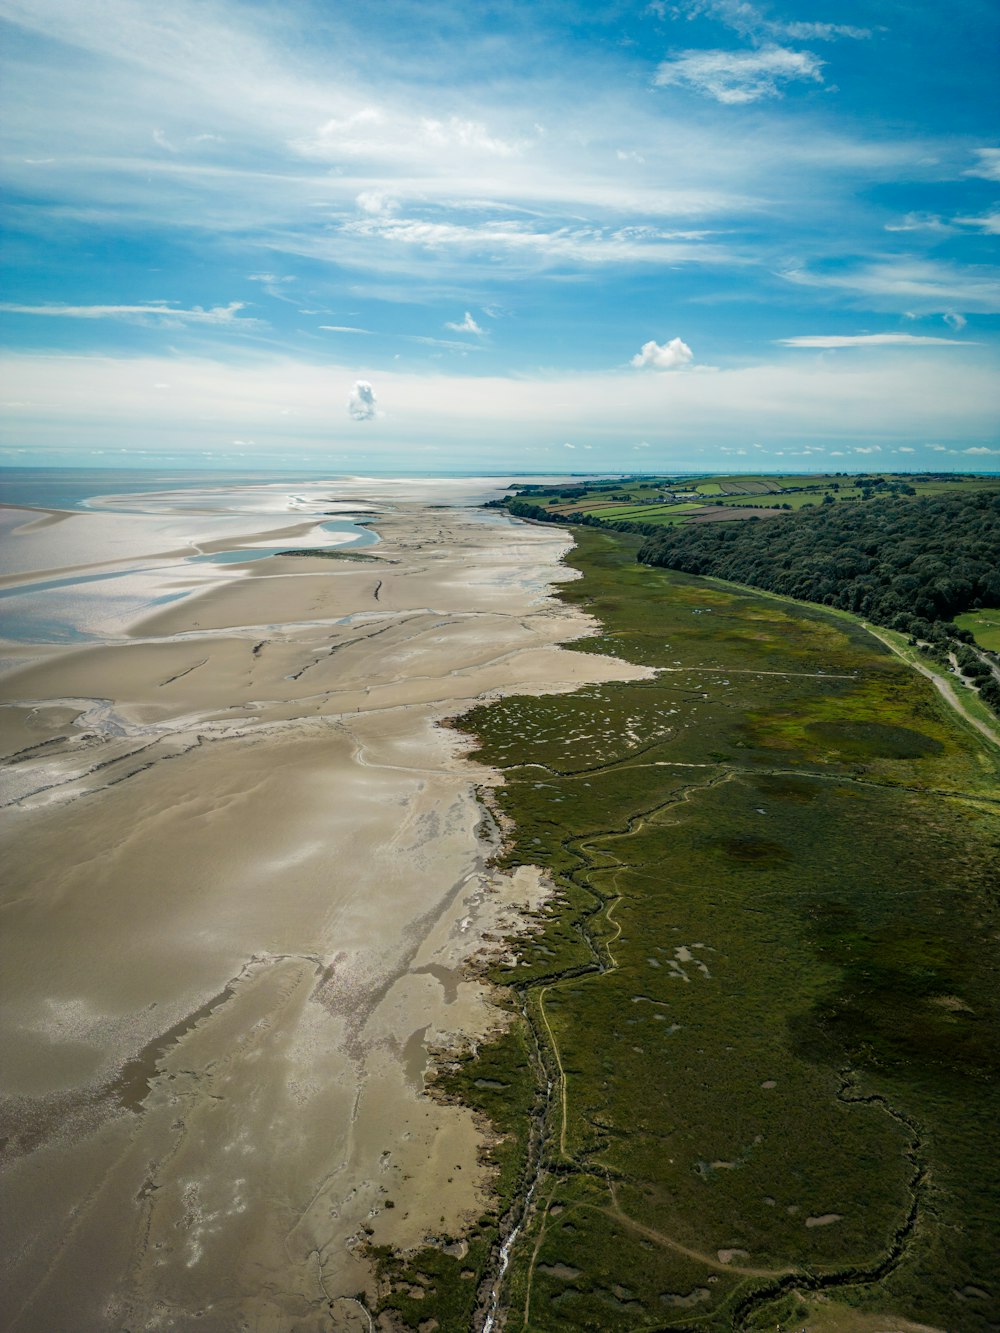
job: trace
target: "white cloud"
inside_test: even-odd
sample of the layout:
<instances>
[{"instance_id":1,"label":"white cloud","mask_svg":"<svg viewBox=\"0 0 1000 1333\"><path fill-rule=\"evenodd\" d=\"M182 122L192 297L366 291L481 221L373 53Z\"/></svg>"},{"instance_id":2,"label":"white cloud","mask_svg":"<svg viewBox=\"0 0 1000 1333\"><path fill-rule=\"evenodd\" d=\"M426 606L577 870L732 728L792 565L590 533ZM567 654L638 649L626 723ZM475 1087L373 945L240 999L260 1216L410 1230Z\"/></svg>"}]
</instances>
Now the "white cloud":
<instances>
[{"instance_id":1,"label":"white cloud","mask_svg":"<svg viewBox=\"0 0 1000 1333\"><path fill-rule=\"evenodd\" d=\"M965 340L898 333L845 336L841 335L808 335L776 340L778 345L797 348L821 348L825 349L888 346L940 345L947 346L969 346L978 344Z\"/></svg>"},{"instance_id":2,"label":"white cloud","mask_svg":"<svg viewBox=\"0 0 1000 1333\"><path fill-rule=\"evenodd\" d=\"M382 215L394 213L398 207L398 203L387 191L379 189L373 189L360 192L356 197L356 203L363 212L373 215Z\"/></svg>"},{"instance_id":3,"label":"white cloud","mask_svg":"<svg viewBox=\"0 0 1000 1333\"><path fill-rule=\"evenodd\" d=\"M793 22L770 25L772 31L796 40L817 40L830 41L845 37L858 40L863 40L871 37L872 33L870 29L853 26L820 22Z\"/></svg>"},{"instance_id":4,"label":"white cloud","mask_svg":"<svg viewBox=\"0 0 1000 1333\"><path fill-rule=\"evenodd\" d=\"M446 322L444 327L459 333L469 333L482 336L485 331L478 325L470 312L466 310L463 321L459 322Z\"/></svg>"},{"instance_id":5,"label":"white cloud","mask_svg":"<svg viewBox=\"0 0 1000 1333\"><path fill-rule=\"evenodd\" d=\"M971 447L961 451L966 454L971 455L1000 455L1000 450L996 450L983 447Z\"/></svg>"},{"instance_id":6,"label":"white cloud","mask_svg":"<svg viewBox=\"0 0 1000 1333\"><path fill-rule=\"evenodd\" d=\"M691 0L685 5L677 5L674 10L674 17L684 16L690 18L705 15L722 23L742 36L753 39L782 36L798 40L818 40L831 41L840 38L866 39L872 35L870 29L823 22L805 22L772 20L747 0ZM665 6L658 2L656 8L662 17Z\"/></svg>"},{"instance_id":7,"label":"white cloud","mask_svg":"<svg viewBox=\"0 0 1000 1333\"><path fill-rule=\"evenodd\" d=\"M297 280L295 276L289 275L278 275L271 273L252 273L247 275L249 280L261 284L265 292L274 299L299 307L299 298L288 294L289 286L295 284Z\"/></svg>"},{"instance_id":8,"label":"white cloud","mask_svg":"<svg viewBox=\"0 0 1000 1333\"><path fill-rule=\"evenodd\" d=\"M366 105L342 117L328 119L313 130L290 140L291 149L305 159L336 162L344 158L393 160L399 158L401 150L415 162L448 154L463 160L469 167L475 159L516 158L528 146L528 142L504 139L492 133L484 123L455 115L445 118L416 115L405 109ZM366 206L359 197L359 206Z\"/></svg>"},{"instance_id":9,"label":"white cloud","mask_svg":"<svg viewBox=\"0 0 1000 1333\"><path fill-rule=\"evenodd\" d=\"M375 419L378 414L377 407L377 400L371 383L365 380L357 380L354 384L349 398L348 409L350 417L357 421L366 421Z\"/></svg>"},{"instance_id":10,"label":"white cloud","mask_svg":"<svg viewBox=\"0 0 1000 1333\"><path fill-rule=\"evenodd\" d=\"M409 335L402 334L397 335L404 340L424 345L459 350L464 354L470 351L480 352L485 350L481 345L437 338L424 335Z\"/></svg>"},{"instance_id":11,"label":"white cloud","mask_svg":"<svg viewBox=\"0 0 1000 1333\"><path fill-rule=\"evenodd\" d=\"M631 365L638 368L651 368L664 371L679 369L689 364L693 359L693 354L689 346L678 337L676 337L661 346L652 340L645 343L639 352L631 360Z\"/></svg>"},{"instance_id":12,"label":"white cloud","mask_svg":"<svg viewBox=\"0 0 1000 1333\"><path fill-rule=\"evenodd\" d=\"M147 323L153 321L175 326L194 324L249 328L260 326L261 320L238 316L238 312L246 307L244 302L232 302L228 306L205 309L199 306L188 309L179 308L166 302L157 301L145 304L129 305L99 305L77 306L59 304L27 305L12 303L0 303L0 309L13 313L41 316L89 319L121 319L126 321Z\"/></svg>"},{"instance_id":13,"label":"white cloud","mask_svg":"<svg viewBox=\"0 0 1000 1333\"><path fill-rule=\"evenodd\" d=\"M326 331L331 331L341 333L346 333L372 335L373 331L359 327L353 326L342 326L320 325L319 328Z\"/></svg>"},{"instance_id":14,"label":"white cloud","mask_svg":"<svg viewBox=\"0 0 1000 1333\"><path fill-rule=\"evenodd\" d=\"M931 444L927 447L932 451L941 452L945 452L947 451L945 446L938 444Z\"/></svg>"},{"instance_id":15,"label":"white cloud","mask_svg":"<svg viewBox=\"0 0 1000 1333\"><path fill-rule=\"evenodd\" d=\"M480 256L492 278L501 260L509 271L520 266L526 271L564 263L591 264L659 264L740 262L727 245L715 241L710 231L667 229L652 225L557 225L547 229L539 223L495 217L482 222L442 220L437 213L432 218L371 216L343 220L335 240L300 238L289 245L312 257L375 267L385 273L395 264L408 274L413 273L413 257L400 252L397 258L385 247L376 250L371 243L377 239L397 248L415 247L432 256L466 265Z\"/></svg>"},{"instance_id":16,"label":"white cloud","mask_svg":"<svg viewBox=\"0 0 1000 1333\"><path fill-rule=\"evenodd\" d=\"M908 258L878 260L858 268L821 273L800 269L783 271L779 276L796 285L814 288L853 291L868 299L881 297L889 308L897 309L904 300L913 313L921 313L912 303L923 302L923 313L931 313L959 304L970 310L989 312L1000 310L1000 280L988 269Z\"/></svg>"},{"instance_id":17,"label":"white cloud","mask_svg":"<svg viewBox=\"0 0 1000 1333\"><path fill-rule=\"evenodd\" d=\"M965 328L967 324L967 320L962 314L955 312L946 312L942 317L944 322L951 328L957 332Z\"/></svg>"},{"instance_id":18,"label":"white cloud","mask_svg":"<svg viewBox=\"0 0 1000 1333\"><path fill-rule=\"evenodd\" d=\"M979 160L976 166L966 171L966 175L978 177L1000 182L1000 148L992 147L975 149L974 151Z\"/></svg>"},{"instance_id":19,"label":"white cloud","mask_svg":"<svg viewBox=\"0 0 1000 1333\"><path fill-rule=\"evenodd\" d=\"M853 447L853 452L857 454L872 454L881 452L881 446L877 445L873 445L871 446L857 446Z\"/></svg>"},{"instance_id":20,"label":"white cloud","mask_svg":"<svg viewBox=\"0 0 1000 1333\"><path fill-rule=\"evenodd\" d=\"M940 215L916 212L910 212L903 216L898 222L885 224L885 230L889 232L924 232L949 233L954 231L954 227L943 219Z\"/></svg>"},{"instance_id":21,"label":"white cloud","mask_svg":"<svg viewBox=\"0 0 1000 1333\"><path fill-rule=\"evenodd\" d=\"M456 146L503 157L516 156L525 145L501 139L490 133L482 123L452 115L445 121L425 117L421 123L422 132L430 143L446 147Z\"/></svg>"},{"instance_id":22,"label":"white cloud","mask_svg":"<svg viewBox=\"0 0 1000 1333\"><path fill-rule=\"evenodd\" d=\"M659 65L653 83L658 86L681 85L711 97L724 104L744 104L779 95L781 84L795 80L807 80L822 83L821 69L824 62L811 53L772 45L753 51L689 50Z\"/></svg>"},{"instance_id":23,"label":"white cloud","mask_svg":"<svg viewBox=\"0 0 1000 1333\"><path fill-rule=\"evenodd\" d=\"M563 446L565 449L574 450L576 446L574 444L566 442Z\"/></svg>"},{"instance_id":24,"label":"white cloud","mask_svg":"<svg viewBox=\"0 0 1000 1333\"><path fill-rule=\"evenodd\" d=\"M900 446L897 452L904 453L912 453L916 451L908 446Z\"/></svg>"},{"instance_id":25,"label":"white cloud","mask_svg":"<svg viewBox=\"0 0 1000 1333\"><path fill-rule=\"evenodd\" d=\"M953 220L958 224L974 229L986 235L1000 235L1000 210L980 216L969 216L957 217Z\"/></svg>"},{"instance_id":26,"label":"white cloud","mask_svg":"<svg viewBox=\"0 0 1000 1333\"><path fill-rule=\"evenodd\" d=\"M149 447L183 453L227 447L231 439L254 439L277 467L303 455L316 466L329 466L331 439L331 384L349 388L357 378L379 379L375 419L357 423L346 468L405 467L415 447L438 444L456 467L510 467L514 438L526 454L567 441L593 444L595 470L614 469L621 452L653 437L665 463L693 462L693 444L746 446L748 428L771 448L796 449L804 438L841 452L857 441L889 448L933 441L961 449L988 441L1000 415L996 364L985 355L948 357L946 374L937 348L897 356L777 357L773 363L721 369L715 375L638 373L628 366L601 373L475 374L384 366L365 372L345 358L334 361L318 352L308 361L273 352L233 360L185 355L72 356L47 353L0 353L0 382L18 385L17 398L34 406L18 410L17 441L21 447L73 449L132 447L138 437ZM156 381L173 385L168 393L152 389Z\"/></svg>"}]
</instances>

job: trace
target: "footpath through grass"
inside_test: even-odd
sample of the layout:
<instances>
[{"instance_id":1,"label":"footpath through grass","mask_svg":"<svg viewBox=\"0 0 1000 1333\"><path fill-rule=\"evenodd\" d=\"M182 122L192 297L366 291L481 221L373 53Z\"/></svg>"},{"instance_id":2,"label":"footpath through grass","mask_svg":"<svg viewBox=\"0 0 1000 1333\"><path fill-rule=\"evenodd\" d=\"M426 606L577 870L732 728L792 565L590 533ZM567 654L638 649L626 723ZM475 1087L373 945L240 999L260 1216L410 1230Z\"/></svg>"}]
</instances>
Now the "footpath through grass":
<instances>
[{"instance_id":1,"label":"footpath through grass","mask_svg":"<svg viewBox=\"0 0 1000 1333\"><path fill-rule=\"evenodd\" d=\"M956 724L932 687L856 624L837 616L634 563L637 538L582 528L570 560L585 576L560 594L598 616L604 633L576 646L661 668L653 682L589 686L569 696L511 698L472 711L461 724L479 737L479 757L508 774L497 801L515 828L503 863L547 866L558 895L512 966L493 973L525 1019L444 1083L495 1121L503 1210L535 1187L502 1293L507 1330L772 1329L815 1308L878 1311L960 1333L996 1328L1000 1313L995 1257L1000 1239L1000 1169L997 1165L1000 793L995 752ZM433 1247L407 1261L383 1255L389 1306L408 1327L468 1328L485 1296L498 1215L485 1214L460 1257Z\"/></svg>"}]
</instances>

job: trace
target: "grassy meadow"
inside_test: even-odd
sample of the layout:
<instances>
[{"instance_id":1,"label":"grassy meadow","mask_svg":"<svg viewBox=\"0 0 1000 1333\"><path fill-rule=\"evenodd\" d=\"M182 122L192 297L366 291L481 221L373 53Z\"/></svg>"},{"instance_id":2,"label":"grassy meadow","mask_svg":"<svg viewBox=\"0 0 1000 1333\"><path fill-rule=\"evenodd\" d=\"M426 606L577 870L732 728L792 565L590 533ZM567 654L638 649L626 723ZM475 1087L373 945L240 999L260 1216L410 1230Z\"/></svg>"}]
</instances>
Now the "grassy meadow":
<instances>
[{"instance_id":1,"label":"grassy meadow","mask_svg":"<svg viewBox=\"0 0 1000 1333\"><path fill-rule=\"evenodd\" d=\"M978 646L996 652L1000 652L1000 608L983 608L956 617L956 624L972 633Z\"/></svg>"},{"instance_id":2,"label":"grassy meadow","mask_svg":"<svg viewBox=\"0 0 1000 1333\"><path fill-rule=\"evenodd\" d=\"M983 1333L1000 1322L995 1256L1000 1230L1000 1167L995 1150L1000 1062L997 860L1000 856L1000 752L958 725L930 685L851 619L635 562L639 538L586 527L568 561L584 574L560 594L598 617L602 633L575 646L660 668L652 681L587 687L567 696L509 698L471 711L460 724L477 737L478 757L507 774L495 803L512 824L502 863L546 866L556 891L511 965L491 973L514 1017L506 1036L440 1077L438 1091L475 1105L492 1121L498 1200L458 1248L442 1237L414 1256L381 1254L386 1309L408 1328L466 1329L486 1297L498 1226L532 1190L502 1294L506 1330L774 1329L822 1310L825 1328L862 1328L865 1310L958 1332Z\"/></svg>"}]
</instances>

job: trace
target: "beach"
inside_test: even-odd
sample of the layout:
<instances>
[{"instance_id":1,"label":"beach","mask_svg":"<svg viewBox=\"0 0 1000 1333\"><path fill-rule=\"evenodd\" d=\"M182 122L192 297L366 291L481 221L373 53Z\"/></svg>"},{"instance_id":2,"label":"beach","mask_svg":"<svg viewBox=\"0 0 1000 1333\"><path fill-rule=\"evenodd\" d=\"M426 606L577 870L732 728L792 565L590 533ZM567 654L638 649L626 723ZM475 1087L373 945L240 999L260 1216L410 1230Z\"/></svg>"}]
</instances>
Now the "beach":
<instances>
[{"instance_id":1,"label":"beach","mask_svg":"<svg viewBox=\"0 0 1000 1333\"><path fill-rule=\"evenodd\" d=\"M9 1238L3 1301L11 1330L136 1328L302 1330L369 1327L354 1294L373 1290L366 1243L412 1248L431 1236L457 1236L488 1200L489 1180L479 1158L487 1129L465 1109L425 1094L434 1061L469 1046L504 1020L478 973L547 896L540 871L501 875L489 863L500 834L478 794L501 778L469 758L470 740L444 721L497 694L562 692L594 680L641 678L642 668L558 646L590 632L589 619L552 598L568 535L466 505L484 483L367 483L322 492L323 507L271 503L233 523L222 506L161 502L138 514L7 511L8 586L54 584L85 567L105 577L111 550L124 583L154 590L141 617L127 598L94 618L99 637L8 642L0 684L4 793L0 841L7 870L3 901L4 1229ZM308 545L331 502L373 526L378 544L323 539L327 555L272 555L245 563L192 563L212 553Z\"/></svg>"}]
</instances>

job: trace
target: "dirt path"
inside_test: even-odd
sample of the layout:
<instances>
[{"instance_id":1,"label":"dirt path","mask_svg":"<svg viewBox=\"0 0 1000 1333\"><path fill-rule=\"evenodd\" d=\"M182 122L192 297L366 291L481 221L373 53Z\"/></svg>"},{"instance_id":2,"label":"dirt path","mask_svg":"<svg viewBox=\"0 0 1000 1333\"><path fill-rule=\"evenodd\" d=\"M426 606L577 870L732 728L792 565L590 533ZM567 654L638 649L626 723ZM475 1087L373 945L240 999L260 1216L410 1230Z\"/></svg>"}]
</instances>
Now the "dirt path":
<instances>
[{"instance_id":1,"label":"dirt path","mask_svg":"<svg viewBox=\"0 0 1000 1333\"><path fill-rule=\"evenodd\" d=\"M970 714L949 683L923 664L904 653L894 644L866 622L861 622L864 629L881 642L895 655L930 680L947 703L967 722L994 745L1000 746L1000 735L987 724Z\"/></svg>"}]
</instances>

